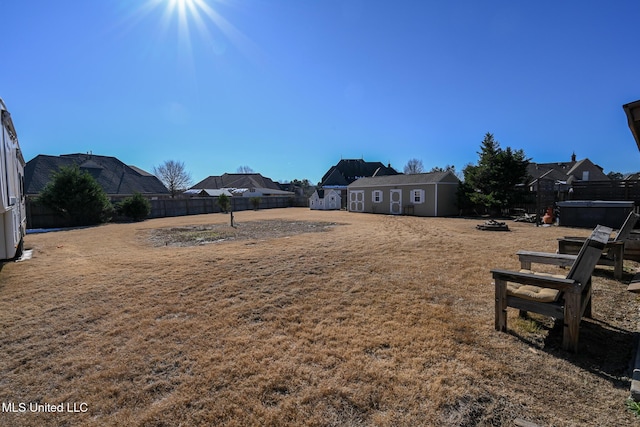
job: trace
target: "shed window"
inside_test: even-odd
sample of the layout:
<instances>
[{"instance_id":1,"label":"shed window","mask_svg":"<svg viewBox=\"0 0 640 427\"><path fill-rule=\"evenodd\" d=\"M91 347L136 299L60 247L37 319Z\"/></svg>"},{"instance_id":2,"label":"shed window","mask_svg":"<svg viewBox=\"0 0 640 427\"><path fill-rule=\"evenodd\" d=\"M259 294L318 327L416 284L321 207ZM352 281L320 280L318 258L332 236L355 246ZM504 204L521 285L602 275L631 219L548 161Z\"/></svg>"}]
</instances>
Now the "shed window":
<instances>
[{"instance_id":1,"label":"shed window","mask_svg":"<svg viewBox=\"0 0 640 427\"><path fill-rule=\"evenodd\" d=\"M375 203L381 203L383 200L383 192L380 190L374 190L372 194L372 201Z\"/></svg>"},{"instance_id":2,"label":"shed window","mask_svg":"<svg viewBox=\"0 0 640 427\"><path fill-rule=\"evenodd\" d=\"M419 204L424 203L425 199L425 194L424 190L420 189L415 189L411 191L411 202L415 204Z\"/></svg>"}]
</instances>

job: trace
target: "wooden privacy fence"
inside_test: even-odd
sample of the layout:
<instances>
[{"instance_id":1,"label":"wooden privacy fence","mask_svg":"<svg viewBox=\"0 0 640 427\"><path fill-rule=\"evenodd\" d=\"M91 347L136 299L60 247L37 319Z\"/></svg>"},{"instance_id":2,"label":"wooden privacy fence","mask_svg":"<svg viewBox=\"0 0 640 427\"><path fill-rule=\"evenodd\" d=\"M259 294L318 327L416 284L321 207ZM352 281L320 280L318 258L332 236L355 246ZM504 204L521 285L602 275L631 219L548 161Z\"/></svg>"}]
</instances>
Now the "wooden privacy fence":
<instances>
[{"instance_id":1,"label":"wooden privacy fence","mask_svg":"<svg viewBox=\"0 0 640 427\"><path fill-rule=\"evenodd\" d=\"M637 211L640 206L640 180L613 180L609 181L579 181L571 183L572 193L567 192L569 185L566 190L560 191L556 191L553 186L546 185L541 188L540 195L533 191L528 202L516 204L511 208L517 208L526 212L532 213L539 210L542 216L547 208L555 206L555 203L560 201L575 200L596 201L594 200L609 201L633 201Z\"/></svg>"},{"instance_id":2,"label":"wooden privacy fence","mask_svg":"<svg viewBox=\"0 0 640 427\"><path fill-rule=\"evenodd\" d=\"M572 183L573 193L571 199L576 200L597 200L620 201L634 201L636 206L640 205L640 180L614 180L610 181L585 181Z\"/></svg>"},{"instance_id":3,"label":"wooden privacy fence","mask_svg":"<svg viewBox=\"0 0 640 427\"><path fill-rule=\"evenodd\" d=\"M221 212L217 197L203 197L197 198L157 199L151 201L151 212L148 218L156 218L214 213ZM67 220L44 206L40 205L28 197L26 206L27 218L27 228L31 229L38 228L51 228L70 226ZM308 199L304 197L272 196L260 197L259 209L267 209L291 207L308 207ZM251 198L245 197L230 197L231 206L234 211L254 210Z\"/></svg>"},{"instance_id":4,"label":"wooden privacy fence","mask_svg":"<svg viewBox=\"0 0 640 427\"><path fill-rule=\"evenodd\" d=\"M212 213L217 213L221 212L217 197L205 197L201 198L165 199L151 200L151 212L148 218L154 218ZM295 205L293 197L286 197L270 196L268 197L260 197L260 201L258 209L267 209L291 207ZM231 207L233 211L241 211L254 209L251 198L245 197L230 197Z\"/></svg>"}]
</instances>

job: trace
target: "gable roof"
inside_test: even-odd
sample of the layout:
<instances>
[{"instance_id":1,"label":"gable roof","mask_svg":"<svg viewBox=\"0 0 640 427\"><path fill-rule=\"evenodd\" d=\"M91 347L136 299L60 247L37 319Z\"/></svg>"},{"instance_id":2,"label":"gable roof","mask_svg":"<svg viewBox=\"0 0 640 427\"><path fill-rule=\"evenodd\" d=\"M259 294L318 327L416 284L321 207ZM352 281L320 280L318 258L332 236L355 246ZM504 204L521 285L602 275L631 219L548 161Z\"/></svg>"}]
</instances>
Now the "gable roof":
<instances>
[{"instance_id":1,"label":"gable roof","mask_svg":"<svg viewBox=\"0 0 640 427\"><path fill-rule=\"evenodd\" d=\"M571 168L575 162L557 163L533 163L531 161L527 167L527 172L531 179L532 182L540 178L565 181L568 178L567 173Z\"/></svg>"},{"instance_id":2,"label":"gable roof","mask_svg":"<svg viewBox=\"0 0 640 427\"><path fill-rule=\"evenodd\" d=\"M265 177L258 173L238 173L232 174L226 173L221 176L210 176L192 186L191 189L210 189L233 188L258 188L265 189L280 190L280 186L269 178Z\"/></svg>"},{"instance_id":3,"label":"gable roof","mask_svg":"<svg viewBox=\"0 0 640 427\"><path fill-rule=\"evenodd\" d=\"M362 159L341 159L339 163L328 170L322 178L320 186L346 186L363 177L396 175L399 173L390 166L386 166L380 162L366 162Z\"/></svg>"},{"instance_id":4,"label":"gable roof","mask_svg":"<svg viewBox=\"0 0 640 427\"><path fill-rule=\"evenodd\" d=\"M361 178L349 185L349 188L371 187L378 186L404 185L413 184L417 185L422 184L449 183L460 183L459 179L450 171L445 171L443 172L436 172L416 174L403 174L383 176L369 177Z\"/></svg>"},{"instance_id":5,"label":"gable roof","mask_svg":"<svg viewBox=\"0 0 640 427\"><path fill-rule=\"evenodd\" d=\"M89 154L69 154L59 156L39 155L28 162L25 167L25 194L30 195L38 195L49 182L54 174L62 167L70 167L76 165L82 170L89 172L108 195L130 195L136 192L143 194L155 194L162 195L170 193L157 177L136 167L129 166L114 157Z\"/></svg>"},{"instance_id":6,"label":"gable roof","mask_svg":"<svg viewBox=\"0 0 640 427\"><path fill-rule=\"evenodd\" d=\"M574 160L567 162L545 163L536 163L530 162L527 168L527 173L529 174L531 183L538 179L543 179L559 181L576 180L582 180L582 171L589 171L590 175L589 180L609 180L609 177L603 172L601 167L593 163L587 158L578 161Z\"/></svg>"},{"instance_id":7,"label":"gable roof","mask_svg":"<svg viewBox=\"0 0 640 427\"><path fill-rule=\"evenodd\" d=\"M340 191L336 191L335 189L325 189L317 188L314 192L310 198L315 198L322 199L331 194L335 195L339 198L341 198Z\"/></svg>"}]
</instances>

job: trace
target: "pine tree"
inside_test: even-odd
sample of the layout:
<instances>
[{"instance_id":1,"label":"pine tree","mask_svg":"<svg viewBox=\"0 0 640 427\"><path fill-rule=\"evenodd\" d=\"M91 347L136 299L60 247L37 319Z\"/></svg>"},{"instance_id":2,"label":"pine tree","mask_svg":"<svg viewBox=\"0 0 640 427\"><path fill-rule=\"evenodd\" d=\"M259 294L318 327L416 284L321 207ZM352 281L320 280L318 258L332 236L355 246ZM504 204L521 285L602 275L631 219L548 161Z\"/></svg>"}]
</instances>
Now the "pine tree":
<instances>
[{"instance_id":1,"label":"pine tree","mask_svg":"<svg viewBox=\"0 0 640 427\"><path fill-rule=\"evenodd\" d=\"M509 208L524 195L521 184L525 183L527 176L527 167L529 162L523 150L513 150L509 147L503 150L492 134L487 132L482 142L477 165L468 165L463 171L465 182L464 190L466 196L472 204L483 208L491 214L496 214L502 209Z\"/></svg>"}]
</instances>

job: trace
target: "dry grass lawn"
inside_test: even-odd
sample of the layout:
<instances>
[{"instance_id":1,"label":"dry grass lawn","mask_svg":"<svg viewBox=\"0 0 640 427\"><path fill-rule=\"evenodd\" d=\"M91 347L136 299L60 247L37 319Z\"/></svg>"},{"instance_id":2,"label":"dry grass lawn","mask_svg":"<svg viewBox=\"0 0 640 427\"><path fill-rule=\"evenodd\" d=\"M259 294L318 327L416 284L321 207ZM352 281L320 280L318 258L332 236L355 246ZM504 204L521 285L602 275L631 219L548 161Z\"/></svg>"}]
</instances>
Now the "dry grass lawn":
<instances>
[{"instance_id":1,"label":"dry grass lawn","mask_svg":"<svg viewBox=\"0 0 640 427\"><path fill-rule=\"evenodd\" d=\"M594 278L594 320L583 321L578 355L560 350L561 330L542 316L520 321L514 309L509 312L509 334L494 331L494 293L490 268L518 269L517 249L556 251L556 238L566 234L588 235L587 231L509 222L511 232L476 231L479 220L403 217L294 209L235 213L238 229L228 227L229 215L218 214L161 219L26 236L26 247L34 249L32 260L4 265L0 274L0 402L6 403L0 421L1 426L196 426L201 425L334 426L511 426L517 418L546 426L624 426L639 422L625 407L638 314L638 301L607 267L597 269ZM54 405L76 405L87 412L30 412L29 404ZM27 405L25 412L6 413L10 403ZM637 265L627 263L626 280Z\"/></svg>"}]
</instances>

